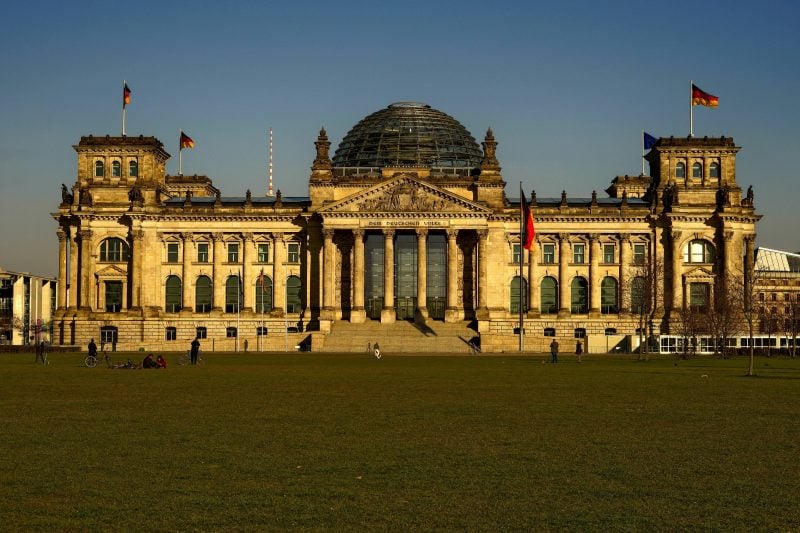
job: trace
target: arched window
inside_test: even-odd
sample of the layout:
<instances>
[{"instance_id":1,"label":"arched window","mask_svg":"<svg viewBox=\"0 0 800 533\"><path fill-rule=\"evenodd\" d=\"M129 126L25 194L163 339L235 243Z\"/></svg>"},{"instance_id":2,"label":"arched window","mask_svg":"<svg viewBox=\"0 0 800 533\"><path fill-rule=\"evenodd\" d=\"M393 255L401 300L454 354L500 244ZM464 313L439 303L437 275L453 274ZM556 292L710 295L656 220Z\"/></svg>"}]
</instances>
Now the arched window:
<instances>
[{"instance_id":1,"label":"arched window","mask_svg":"<svg viewBox=\"0 0 800 533\"><path fill-rule=\"evenodd\" d=\"M95 164L95 176L98 177L103 177L104 175L104 165L103 161L98 160Z\"/></svg>"},{"instance_id":2,"label":"arched window","mask_svg":"<svg viewBox=\"0 0 800 533\"><path fill-rule=\"evenodd\" d=\"M238 275L234 275L227 278L225 285L225 312L230 313L238 312L240 307L241 297L241 281Z\"/></svg>"},{"instance_id":3,"label":"arched window","mask_svg":"<svg viewBox=\"0 0 800 533\"><path fill-rule=\"evenodd\" d=\"M601 314L614 314L619 312L618 305L618 284L616 279L612 277L605 277L601 283Z\"/></svg>"},{"instance_id":4,"label":"arched window","mask_svg":"<svg viewBox=\"0 0 800 533\"><path fill-rule=\"evenodd\" d=\"M708 241L701 239L696 239L691 241L684 247L683 254L683 261L686 263L713 263L715 255L714 250L714 246Z\"/></svg>"},{"instance_id":5,"label":"arched window","mask_svg":"<svg viewBox=\"0 0 800 533\"><path fill-rule=\"evenodd\" d=\"M558 312L558 285L556 279L548 276L542 280L540 288L540 312L550 314Z\"/></svg>"},{"instance_id":6,"label":"arched window","mask_svg":"<svg viewBox=\"0 0 800 533\"><path fill-rule=\"evenodd\" d=\"M296 276L288 276L286 283L286 313L299 313L301 310L301 288L302 286L300 278Z\"/></svg>"},{"instance_id":7,"label":"arched window","mask_svg":"<svg viewBox=\"0 0 800 533\"><path fill-rule=\"evenodd\" d=\"M268 312L272 311L273 307L273 293L272 280L265 276L257 280L255 290L255 309L257 313ZM259 281L263 278L263 282Z\"/></svg>"},{"instance_id":8,"label":"arched window","mask_svg":"<svg viewBox=\"0 0 800 533\"><path fill-rule=\"evenodd\" d=\"M527 281L523 278L518 277L520 276L516 276L511 280L510 291L510 312L519 314L521 309L524 313L528 309L527 302Z\"/></svg>"},{"instance_id":9,"label":"arched window","mask_svg":"<svg viewBox=\"0 0 800 533\"><path fill-rule=\"evenodd\" d=\"M100 262L120 262L129 260L129 248L126 242L118 238L105 239L101 244L100 249Z\"/></svg>"},{"instance_id":10,"label":"arched window","mask_svg":"<svg viewBox=\"0 0 800 533\"><path fill-rule=\"evenodd\" d=\"M118 177L121 176L121 162L116 160L112 162L112 176Z\"/></svg>"},{"instance_id":11,"label":"arched window","mask_svg":"<svg viewBox=\"0 0 800 533\"><path fill-rule=\"evenodd\" d=\"M636 315L640 315L648 312L648 309L646 293L646 278L638 276L640 277L634 277L631 283L630 291L631 301L631 312Z\"/></svg>"},{"instance_id":12,"label":"arched window","mask_svg":"<svg viewBox=\"0 0 800 533\"><path fill-rule=\"evenodd\" d=\"M195 308L196 312L208 313L212 307L212 284L211 279L207 276L200 276L197 280L195 286L195 298L196 306Z\"/></svg>"},{"instance_id":13,"label":"arched window","mask_svg":"<svg viewBox=\"0 0 800 533\"><path fill-rule=\"evenodd\" d=\"M719 163L715 162L710 163L709 172L709 177L712 178L719 178L720 176L720 167Z\"/></svg>"},{"instance_id":14,"label":"arched window","mask_svg":"<svg viewBox=\"0 0 800 533\"><path fill-rule=\"evenodd\" d=\"M586 279L581 277L576 277L571 284L571 313L576 314L584 314L588 313L588 283Z\"/></svg>"},{"instance_id":15,"label":"arched window","mask_svg":"<svg viewBox=\"0 0 800 533\"><path fill-rule=\"evenodd\" d=\"M172 275L167 278L165 286L165 311L174 313L181 311L182 295L182 285L181 280L178 276Z\"/></svg>"},{"instance_id":16,"label":"arched window","mask_svg":"<svg viewBox=\"0 0 800 533\"><path fill-rule=\"evenodd\" d=\"M675 177L678 178L685 178L686 174L686 168L684 162L680 162L676 164L675 171Z\"/></svg>"},{"instance_id":17,"label":"arched window","mask_svg":"<svg viewBox=\"0 0 800 533\"><path fill-rule=\"evenodd\" d=\"M692 166L692 177L695 179L701 179L702 177L702 164L698 162L694 162Z\"/></svg>"},{"instance_id":18,"label":"arched window","mask_svg":"<svg viewBox=\"0 0 800 533\"><path fill-rule=\"evenodd\" d=\"M129 163L129 176L132 177L137 177L138 175L138 161L136 160L130 160Z\"/></svg>"}]
</instances>

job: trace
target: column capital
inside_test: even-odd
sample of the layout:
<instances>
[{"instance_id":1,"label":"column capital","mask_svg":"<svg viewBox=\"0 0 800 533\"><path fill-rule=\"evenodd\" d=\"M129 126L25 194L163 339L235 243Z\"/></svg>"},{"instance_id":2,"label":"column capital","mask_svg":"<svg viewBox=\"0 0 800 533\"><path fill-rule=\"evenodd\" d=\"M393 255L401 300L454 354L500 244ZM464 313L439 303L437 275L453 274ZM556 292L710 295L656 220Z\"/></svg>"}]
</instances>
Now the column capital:
<instances>
[{"instance_id":1,"label":"column capital","mask_svg":"<svg viewBox=\"0 0 800 533\"><path fill-rule=\"evenodd\" d=\"M254 234L251 232L244 232L243 231L242 236L243 241L253 241L254 239Z\"/></svg>"},{"instance_id":2,"label":"column capital","mask_svg":"<svg viewBox=\"0 0 800 533\"><path fill-rule=\"evenodd\" d=\"M382 230L385 237L393 237L395 234L396 229L384 229Z\"/></svg>"},{"instance_id":3,"label":"column capital","mask_svg":"<svg viewBox=\"0 0 800 533\"><path fill-rule=\"evenodd\" d=\"M353 229L352 232L355 238L363 238L365 234L365 230L363 229L357 228L359 229Z\"/></svg>"},{"instance_id":4,"label":"column capital","mask_svg":"<svg viewBox=\"0 0 800 533\"><path fill-rule=\"evenodd\" d=\"M682 235L682 232L680 231L675 230L671 230L671 237L673 241L679 241Z\"/></svg>"},{"instance_id":5,"label":"column capital","mask_svg":"<svg viewBox=\"0 0 800 533\"><path fill-rule=\"evenodd\" d=\"M63 229L60 228L56 231L59 242L63 242L67 240L68 235L67 234Z\"/></svg>"},{"instance_id":6,"label":"column capital","mask_svg":"<svg viewBox=\"0 0 800 533\"><path fill-rule=\"evenodd\" d=\"M569 242L570 238L570 234L568 233L559 233L558 236L559 241L562 242Z\"/></svg>"},{"instance_id":7,"label":"column capital","mask_svg":"<svg viewBox=\"0 0 800 533\"><path fill-rule=\"evenodd\" d=\"M194 240L194 234L191 232L181 232L180 235L184 242L190 242Z\"/></svg>"},{"instance_id":8,"label":"column capital","mask_svg":"<svg viewBox=\"0 0 800 533\"><path fill-rule=\"evenodd\" d=\"M488 233L489 233L488 229L481 229L476 231L479 238L481 241L485 241L488 237Z\"/></svg>"},{"instance_id":9,"label":"column capital","mask_svg":"<svg viewBox=\"0 0 800 533\"><path fill-rule=\"evenodd\" d=\"M82 240L88 240L92 238L93 234L92 230L88 229L80 229L78 232L78 237Z\"/></svg>"},{"instance_id":10,"label":"column capital","mask_svg":"<svg viewBox=\"0 0 800 533\"><path fill-rule=\"evenodd\" d=\"M427 236L429 231L427 228L418 228L414 231L416 231L417 236L424 237L422 236Z\"/></svg>"},{"instance_id":11,"label":"column capital","mask_svg":"<svg viewBox=\"0 0 800 533\"><path fill-rule=\"evenodd\" d=\"M723 237L726 242L733 240L734 234L734 232L732 231L726 231L723 233Z\"/></svg>"},{"instance_id":12,"label":"column capital","mask_svg":"<svg viewBox=\"0 0 800 533\"><path fill-rule=\"evenodd\" d=\"M272 239L276 242L285 240L284 239L284 233L282 232L273 232L270 234Z\"/></svg>"},{"instance_id":13,"label":"column capital","mask_svg":"<svg viewBox=\"0 0 800 533\"><path fill-rule=\"evenodd\" d=\"M334 229L324 228L322 231L323 236L326 240L331 239L334 237L335 231Z\"/></svg>"},{"instance_id":14,"label":"column capital","mask_svg":"<svg viewBox=\"0 0 800 533\"><path fill-rule=\"evenodd\" d=\"M621 233L619 236L619 241L622 243L628 243L630 242L631 238L630 234L626 233Z\"/></svg>"},{"instance_id":15,"label":"column capital","mask_svg":"<svg viewBox=\"0 0 800 533\"><path fill-rule=\"evenodd\" d=\"M600 234L596 233L591 233L587 236L591 244L594 244L600 241Z\"/></svg>"},{"instance_id":16,"label":"column capital","mask_svg":"<svg viewBox=\"0 0 800 533\"><path fill-rule=\"evenodd\" d=\"M458 230L456 229L446 229L446 234L448 238L453 239L457 238L458 234Z\"/></svg>"},{"instance_id":17,"label":"column capital","mask_svg":"<svg viewBox=\"0 0 800 533\"><path fill-rule=\"evenodd\" d=\"M215 232L211 234L211 238L215 241L223 241L225 234L221 232Z\"/></svg>"}]
</instances>

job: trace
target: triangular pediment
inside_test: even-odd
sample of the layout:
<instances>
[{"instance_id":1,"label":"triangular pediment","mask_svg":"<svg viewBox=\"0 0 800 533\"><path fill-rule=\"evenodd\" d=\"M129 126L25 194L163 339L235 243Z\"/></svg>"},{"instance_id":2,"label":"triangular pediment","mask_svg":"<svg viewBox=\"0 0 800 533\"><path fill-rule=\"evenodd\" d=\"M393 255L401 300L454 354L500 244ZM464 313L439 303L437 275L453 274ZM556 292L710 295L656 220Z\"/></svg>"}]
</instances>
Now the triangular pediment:
<instances>
[{"instance_id":1,"label":"triangular pediment","mask_svg":"<svg viewBox=\"0 0 800 533\"><path fill-rule=\"evenodd\" d=\"M491 209L467 200L459 196L409 175L400 175L372 187L366 188L335 203L322 208L319 212L324 215L329 214L363 214L373 216L378 213L468 214L485 216L491 213Z\"/></svg>"},{"instance_id":2,"label":"triangular pediment","mask_svg":"<svg viewBox=\"0 0 800 533\"><path fill-rule=\"evenodd\" d=\"M702 267L697 267L693 269L684 273L683 277L688 280L707 280L710 278L714 279L714 274L706 268Z\"/></svg>"},{"instance_id":3,"label":"triangular pediment","mask_svg":"<svg viewBox=\"0 0 800 533\"><path fill-rule=\"evenodd\" d=\"M115 265L109 265L96 272L96 277L107 278L127 278L127 272L121 268Z\"/></svg>"}]
</instances>

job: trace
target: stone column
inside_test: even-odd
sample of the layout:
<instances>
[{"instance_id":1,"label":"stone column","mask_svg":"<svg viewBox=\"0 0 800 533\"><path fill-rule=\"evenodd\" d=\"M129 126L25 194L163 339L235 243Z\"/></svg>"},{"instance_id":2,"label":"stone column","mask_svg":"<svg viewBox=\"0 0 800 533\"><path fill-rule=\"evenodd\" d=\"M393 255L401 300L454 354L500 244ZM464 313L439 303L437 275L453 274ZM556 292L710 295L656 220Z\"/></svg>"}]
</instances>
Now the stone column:
<instances>
[{"instance_id":1,"label":"stone column","mask_svg":"<svg viewBox=\"0 0 800 533\"><path fill-rule=\"evenodd\" d=\"M590 316L598 317L601 313L601 282L599 268L601 253L600 239L598 234L590 234L589 238L590 242L589 250L590 256L589 280L590 286L589 312Z\"/></svg>"},{"instance_id":2,"label":"stone column","mask_svg":"<svg viewBox=\"0 0 800 533\"><path fill-rule=\"evenodd\" d=\"M365 300L364 302L365 288L365 250L364 241L365 231L361 229L353 230L354 243L353 256L353 308L351 312L350 321L353 323L362 323L366 321Z\"/></svg>"},{"instance_id":3,"label":"stone column","mask_svg":"<svg viewBox=\"0 0 800 533\"><path fill-rule=\"evenodd\" d=\"M569 234L563 232L559 237L559 306L558 317L564 317L569 316L571 312L571 295L568 277L569 253Z\"/></svg>"},{"instance_id":4,"label":"stone column","mask_svg":"<svg viewBox=\"0 0 800 533\"><path fill-rule=\"evenodd\" d=\"M335 247L333 242L334 230L330 229L323 229L323 274L322 278L323 288L323 310L325 318L330 319L334 319L335 286Z\"/></svg>"},{"instance_id":5,"label":"stone column","mask_svg":"<svg viewBox=\"0 0 800 533\"><path fill-rule=\"evenodd\" d=\"M66 302L67 288L67 269L68 271L67 259L68 235L63 229L59 228L57 231L57 235L59 243L59 262L57 294L57 309L65 309L67 304Z\"/></svg>"},{"instance_id":6,"label":"stone column","mask_svg":"<svg viewBox=\"0 0 800 533\"><path fill-rule=\"evenodd\" d=\"M681 231L672 230L671 234L672 242L672 307L673 311L679 311L683 306L682 268L681 237Z\"/></svg>"},{"instance_id":7,"label":"stone column","mask_svg":"<svg viewBox=\"0 0 800 533\"><path fill-rule=\"evenodd\" d=\"M253 259L256 257L254 247L254 237L252 233L247 232L243 233L242 248L242 285L243 296L242 309L243 312L252 312L254 308L255 290L253 268Z\"/></svg>"},{"instance_id":8,"label":"stone column","mask_svg":"<svg viewBox=\"0 0 800 533\"><path fill-rule=\"evenodd\" d=\"M537 265L539 258L539 253L540 242L536 239L532 244L531 249L528 254L528 292L529 296L528 307L528 316L532 318L540 316L540 289L537 277Z\"/></svg>"},{"instance_id":9,"label":"stone column","mask_svg":"<svg viewBox=\"0 0 800 533\"><path fill-rule=\"evenodd\" d=\"M630 269L632 264L630 234L620 234L620 257L619 280L619 313L627 313L630 309L630 285L631 281L628 275L628 269Z\"/></svg>"},{"instance_id":10,"label":"stone column","mask_svg":"<svg viewBox=\"0 0 800 533\"><path fill-rule=\"evenodd\" d=\"M488 254L487 250L488 230L480 230L477 232L479 241L478 255L479 269L478 292L478 310L488 311L488 286Z\"/></svg>"},{"instance_id":11,"label":"stone column","mask_svg":"<svg viewBox=\"0 0 800 533\"><path fill-rule=\"evenodd\" d=\"M452 229L446 229L447 241L447 286L446 309L445 318L447 322L455 322L460 320L458 309L458 249L457 242L458 230Z\"/></svg>"},{"instance_id":12,"label":"stone column","mask_svg":"<svg viewBox=\"0 0 800 533\"><path fill-rule=\"evenodd\" d=\"M383 229L384 237L384 305L381 314L381 323L392 323L396 321L396 311L394 307L394 246L393 239L396 231L392 229Z\"/></svg>"},{"instance_id":13,"label":"stone column","mask_svg":"<svg viewBox=\"0 0 800 533\"><path fill-rule=\"evenodd\" d=\"M191 267L193 254L192 246L193 240L193 234L190 232L185 232L181 234L183 242L182 271L182 292L181 311L185 314L191 312L194 308L194 295L191 271Z\"/></svg>"},{"instance_id":14,"label":"stone column","mask_svg":"<svg viewBox=\"0 0 800 533\"><path fill-rule=\"evenodd\" d=\"M223 268L223 264L226 260L226 253L224 243L224 233L212 233L213 245L213 283L212 310L217 311L223 311L225 308L225 280Z\"/></svg>"},{"instance_id":15,"label":"stone column","mask_svg":"<svg viewBox=\"0 0 800 533\"><path fill-rule=\"evenodd\" d=\"M653 229L652 241L649 243L648 254L646 260L652 276L654 291L653 300L655 307L655 315L658 317L664 317L666 304L665 297L665 293L667 284L666 275L665 246L663 243L663 230L660 226Z\"/></svg>"},{"instance_id":16,"label":"stone column","mask_svg":"<svg viewBox=\"0 0 800 533\"><path fill-rule=\"evenodd\" d=\"M277 232L273 234L273 246L274 250L273 265L273 314L277 316L283 316L285 312L286 300L286 268L285 264L286 258L286 245L283 232Z\"/></svg>"},{"instance_id":17,"label":"stone column","mask_svg":"<svg viewBox=\"0 0 800 533\"><path fill-rule=\"evenodd\" d=\"M92 295L93 279L92 272L93 268L91 256L92 254L92 231L88 229L82 229L79 231L81 260L80 267L81 276L80 291L80 307L87 310L91 309L93 304L91 296Z\"/></svg>"},{"instance_id":18,"label":"stone column","mask_svg":"<svg viewBox=\"0 0 800 533\"><path fill-rule=\"evenodd\" d=\"M140 310L142 305L141 299L143 272L143 257L144 231L139 228L131 227L132 262L132 270L129 274L131 289L131 296L130 309Z\"/></svg>"},{"instance_id":19,"label":"stone column","mask_svg":"<svg viewBox=\"0 0 800 533\"><path fill-rule=\"evenodd\" d=\"M74 309L78 307L79 275L79 253L77 228L73 227L68 227L69 251L69 266L70 264L68 279L69 291L67 307Z\"/></svg>"},{"instance_id":20,"label":"stone column","mask_svg":"<svg viewBox=\"0 0 800 533\"><path fill-rule=\"evenodd\" d=\"M415 313L415 318L419 318L423 321L428 318L427 301L427 243L428 229L416 229L417 239L417 313Z\"/></svg>"}]
</instances>

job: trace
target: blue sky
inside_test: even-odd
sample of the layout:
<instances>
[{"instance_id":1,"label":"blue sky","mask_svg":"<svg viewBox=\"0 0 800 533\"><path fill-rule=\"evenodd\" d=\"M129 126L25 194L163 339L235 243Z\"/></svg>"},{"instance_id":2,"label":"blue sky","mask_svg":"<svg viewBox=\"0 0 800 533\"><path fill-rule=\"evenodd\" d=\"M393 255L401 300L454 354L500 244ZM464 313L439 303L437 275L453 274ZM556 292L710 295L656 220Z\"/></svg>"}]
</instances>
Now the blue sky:
<instances>
[{"instance_id":1,"label":"blue sky","mask_svg":"<svg viewBox=\"0 0 800 533\"><path fill-rule=\"evenodd\" d=\"M794 156L798 142L800 78L800 4L791 1L741 2L480 2L476 1L332 2L139 2L93 1L32 1L6 4L0 24L0 266L52 276L57 272L56 224L50 216L60 201L60 184L75 182L76 165L73 147L82 135L120 134L121 82L125 78L133 92L126 125L128 135L156 135L173 155L167 170L177 174L177 136L181 128L194 138L197 148L184 153L184 174L208 174L225 195L266 192L268 127L275 129L275 187L287 195L306 195L316 133L324 125L335 148L349 129L363 117L398 100L423 101L459 120L480 143L488 126L494 130L508 195L516 195L518 181L541 196L602 194L614 176L641 172L641 129L657 136L686 136L689 127L688 94L690 80L721 99L718 109L695 108L694 135L731 136L742 149L736 166L740 186L754 185L757 209L764 217L757 228L759 246L798 251Z\"/></svg>"}]
</instances>

